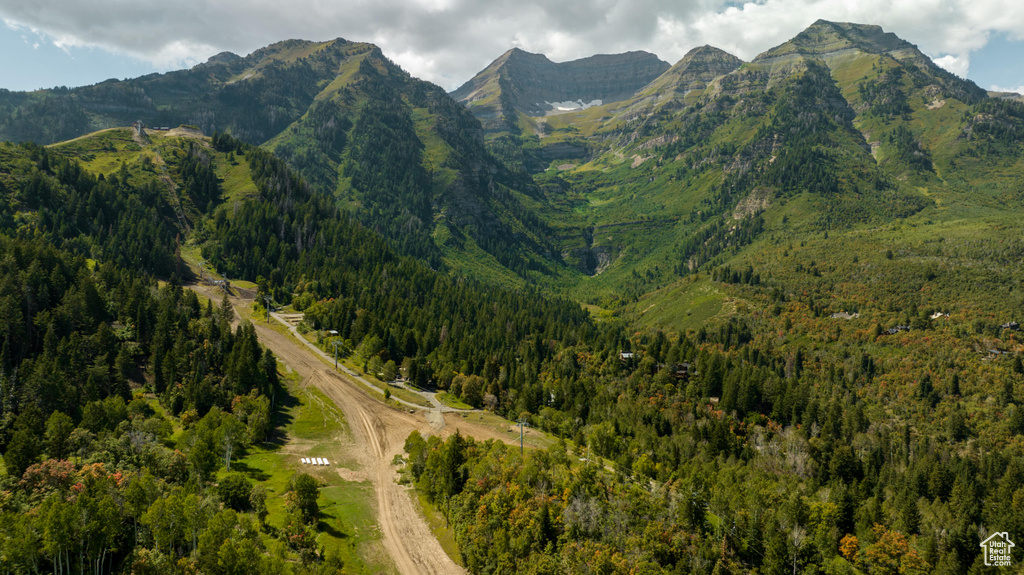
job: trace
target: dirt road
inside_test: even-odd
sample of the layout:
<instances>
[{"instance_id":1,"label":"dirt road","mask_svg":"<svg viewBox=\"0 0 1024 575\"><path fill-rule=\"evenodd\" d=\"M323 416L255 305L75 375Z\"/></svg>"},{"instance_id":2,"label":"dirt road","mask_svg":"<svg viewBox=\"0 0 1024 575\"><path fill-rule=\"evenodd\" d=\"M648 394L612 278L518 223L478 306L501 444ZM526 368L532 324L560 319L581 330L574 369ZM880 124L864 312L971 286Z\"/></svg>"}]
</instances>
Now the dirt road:
<instances>
[{"instance_id":1,"label":"dirt road","mask_svg":"<svg viewBox=\"0 0 1024 575\"><path fill-rule=\"evenodd\" d=\"M426 417L427 411L411 413L386 406L368 395L360 388L293 339L258 321L255 325L259 340L282 361L302 377L304 385L314 385L341 409L348 422L363 470L374 486L377 497L379 522L385 548L402 575L435 574L459 574L467 572L448 557L420 515L408 489L398 484L396 468L391 463L395 455L403 451L404 441L414 429L424 434L435 433ZM470 421L453 419L461 433L482 440L493 438L508 441L493 429ZM205 286L189 286L200 294L220 300L221 292ZM233 298L232 303L238 308L252 302ZM455 425L447 425L441 434L455 433Z\"/></svg>"},{"instance_id":2,"label":"dirt road","mask_svg":"<svg viewBox=\"0 0 1024 575\"><path fill-rule=\"evenodd\" d=\"M256 328L260 341L274 352L280 360L301 375L305 384L317 387L341 409L349 424L363 469L373 485L377 496L378 512L384 547L402 574L445 574L466 572L449 558L418 513L407 489L396 482L397 474L391 460L402 451L405 439L416 428L427 434L430 427L422 414L411 414L387 407L371 398L285 335L258 323Z\"/></svg>"},{"instance_id":3,"label":"dirt road","mask_svg":"<svg viewBox=\"0 0 1024 575\"><path fill-rule=\"evenodd\" d=\"M307 340L298 332L297 327L288 321L281 313L270 313L271 317L288 330L294 338L300 340L309 352L320 357L329 362L331 361L331 356ZM358 380L360 384L384 395L384 389L364 378L354 371L343 365L339 365L337 369L345 374L347 381ZM433 404L435 411L446 412L457 412L466 411L444 406L436 398L434 393L423 392L406 387L404 388L410 392L419 395ZM391 397L392 401L416 410L423 409L423 407L396 397Z\"/></svg>"}]
</instances>

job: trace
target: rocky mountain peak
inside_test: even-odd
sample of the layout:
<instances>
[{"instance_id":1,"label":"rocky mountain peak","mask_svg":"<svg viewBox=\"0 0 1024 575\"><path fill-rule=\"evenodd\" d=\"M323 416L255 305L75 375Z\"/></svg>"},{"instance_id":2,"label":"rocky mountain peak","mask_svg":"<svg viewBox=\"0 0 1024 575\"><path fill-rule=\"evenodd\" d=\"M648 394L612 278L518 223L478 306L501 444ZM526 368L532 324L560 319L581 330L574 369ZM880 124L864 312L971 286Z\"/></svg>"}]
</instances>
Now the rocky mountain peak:
<instances>
[{"instance_id":1,"label":"rocky mountain peak","mask_svg":"<svg viewBox=\"0 0 1024 575\"><path fill-rule=\"evenodd\" d=\"M224 63L230 63L241 59L242 57L232 52L227 51L223 51L209 58L206 62L207 65L210 65Z\"/></svg>"},{"instance_id":2,"label":"rocky mountain peak","mask_svg":"<svg viewBox=\"0 0 1024 575\"><path fill-rule=\"evenodd\" d=\"M724 59L728 59L739 60L736 57L716 47L709 45L703 45L691 49L677 64L684 62L695 61L714 61Z\"/></svg>"},{"instance_id":3,"label":"rocky mountain peak","mask_svg":"<svg viewBox=\"0 0 1024 575\"><path fill-rule=\"evenodd\" d=\"M753 61L758 62L787 55L798 54L806 56L825 56L847 50L857 50L873 54L883 54L906 50L916 51L916 46L902 39L890 32L885 32L880 26L828 21L820 19L785 43L761 54Z\"/></svg>"},{"instance_id":4,"label":"rocky mountain peak","mask_svg":"<svg viewBox=\"0 0 1024 575\"><path fill-rule=\"evenodd\" d=\"M728 74L741 66L743 61L729 53L717 48L708 45L704 45L691 50L667 71L643 89L642 93L655 92L665 95L668 91L683 95L692 90L704 88L716 78Z\"/></svg>"},{"instance_id":5,"label":"rocky mountain peak","mask_svg":"<svg viewBox=\"0 0 1024 575\"><path fill-rule=\"evenodd\" d=\"M986 93L972 82L959 78L938 66L913 44L902 39L890 32L886 32L879 26L818 20L792 39L757 56L752 62L770 66L774 78L784 77L792 71L803 68L802 60L809 58L823 61L830 68L846 65L850 56L858 55L896 62L907 70L920 75L919 80L938 86L946 97L953 97L967 103L974 103L985 97Z\"/></svg>"},{"instance_id":6,"label":"rocky mountain peak","mask_svg":"<svg viewBox=\"0 0 1024 575\"><path fill-rule=\"evenodd\" d=\"M535 54L513 47L472 79L450 94L458 101L482 109L474 111L483 119L489 115L508 116L514 110L537 116L584 108L591 105L625 100L671 67L652 53L638 51L608 55L597 55L568 62L556 63L541 54Z\"/></svg>"},{"instance_id":7,"label":"rocky mountain peak","mask_svg":"<svg viewBox=\"0 0 1024 575\"><path fill-rule=\"evenodd\" d=\"M728 73L741 65L743 61L737 57L716 47L706 45L691 49L671 70L684 71L691 74L714 73L721 75Z\"/></svg>"},{"instance_id":8,"label":"rocky mountain peak","mask_svg":"<svg viewBox=\"0 0 1024 575\"><path fill-rule=\"evenodd\" d=\"M544 55L529 52L517 47L513 47L494 60L491 64L478 74L474 79L489 72L495 72L503 70L514 69L523 66L551 66L555 64ZM464 87L474 80L471 80L459 88Z\"/></svg>"}]
</instances>

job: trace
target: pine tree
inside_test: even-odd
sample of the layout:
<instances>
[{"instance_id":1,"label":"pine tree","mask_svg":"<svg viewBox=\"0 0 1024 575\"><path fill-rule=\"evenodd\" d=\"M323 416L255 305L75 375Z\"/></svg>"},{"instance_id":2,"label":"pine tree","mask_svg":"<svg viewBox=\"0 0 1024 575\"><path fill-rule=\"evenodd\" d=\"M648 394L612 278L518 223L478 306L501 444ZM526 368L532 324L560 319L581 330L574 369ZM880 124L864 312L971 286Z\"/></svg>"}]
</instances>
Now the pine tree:
<instances>
[{"instance_id":1,"label":"pine tree","mask_svg":"<svg viewBox=\"0 0 1024 575\"><path fill-rule=\"evenodd\" d=\"M465 477L461 466L465 463L464 441L458 429L455 433L445 442L443 453L443 464L440 471L440 489L445 501L446 524L450 524L450 499L461 492Z\"/></svg>"},{"instance_id":2,"label":"pine tree","mask_svg":"<svg viewBox=\"0 0 1024 575\"><path fill-rule=\"evenodd\" d=\"M15 477L21 477L27 468L34 463L39 454L40 439L28 428L21 428L16 431L9 442L4 457L4 462L8 475Z\"/></svg>"},{"instance_id":3,"label":"pine tree","mask_svg":"<svg viewBox=\"0 0 1024 575\"><path fill-rule=\"evenodd\" d=\"M47 455L52 458L59 459L65 459L68 455L70 451L68 440L75 427L72 419L67 415L61 412L55 411L50 417L46 424L45 440Z\"/></svg>"}]
</instances>

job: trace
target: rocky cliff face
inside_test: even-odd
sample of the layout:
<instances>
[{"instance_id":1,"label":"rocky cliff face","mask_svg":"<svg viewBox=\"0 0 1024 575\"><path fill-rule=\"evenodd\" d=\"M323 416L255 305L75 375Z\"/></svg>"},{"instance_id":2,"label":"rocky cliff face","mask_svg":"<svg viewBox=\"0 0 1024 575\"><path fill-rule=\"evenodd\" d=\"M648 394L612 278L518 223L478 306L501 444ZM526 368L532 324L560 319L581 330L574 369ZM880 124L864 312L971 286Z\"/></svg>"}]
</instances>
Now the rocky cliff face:
<instances>
[{"instance_id":1,"label":"rocky cliff face","mask_svg":"<svg viewBox=\"0 0 1024 575\"><path fill-rule=\"evenodd\" d=\"M652 54L640 51L611 55L598 55L565 63L555 63L543 55L526 52L516 48L505 53L484 70L451 94L457 100L469 106L486 123L511 117L517 111L536 116L583 108L587 106L624 100L665 72L671 66Z\"/></svg>"}]
</instances>

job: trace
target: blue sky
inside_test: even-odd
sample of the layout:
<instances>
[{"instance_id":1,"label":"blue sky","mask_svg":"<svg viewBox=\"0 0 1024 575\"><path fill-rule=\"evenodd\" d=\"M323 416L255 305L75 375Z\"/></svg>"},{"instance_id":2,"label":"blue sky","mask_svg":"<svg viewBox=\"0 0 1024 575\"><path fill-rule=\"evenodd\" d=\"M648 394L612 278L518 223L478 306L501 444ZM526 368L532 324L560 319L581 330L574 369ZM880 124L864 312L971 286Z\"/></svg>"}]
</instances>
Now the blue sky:
<instances>
[{"instance_id":1,"label":"blue sky","mask_svg":"<svg viewBox=\"0 0 1024 575\"><path fill-rule=\"evenodd\" d=\"M291 0L285 4L276 0L177 0L173 3L150 0L89 0L75 3L64 0L0 0L0 88L28 90L59 85L75 86L191 66L225 49L241 55L283 39L327 40L338 37L375 43L392 59L414 75L453 90L513 45L561 62L600 53L646 50L673 64L692 48L708 43L747 60L797 34L817 19L879 25L916 45L945 68L988 89L1024 90L1024 2L1017 0L719 0L591 0L587 3L545 0Z\"/></svg>"},{"instance_id":2,"label":"blue sky","mask_svg":"<svg viewBox=\"0 0 1024 575\"><path fill-rule=\"evenodd\" d=\"M1005 34L995 34L986 45L971 56L968 77L984 88L989 89L997 87L1007 90L1024 91L1024 41L1014 41Z\"/></svg>"},{"instance_id":3,"label":"blue sky","mask_svg":"<svg viewBox=\"0 0 1024 575\"><path fill-rule=\"evenodd\" d=\"M71 47L64 49L55 46L51 39L34 34L26 30L15 30L0 24L0 82L0 88L19 91L25 91L64 85L70 87L94 84L110 78L122 79L144 75L158 70L151 63L141 59L113 53L99 47Z\"/></svg>"}]
</instances>

